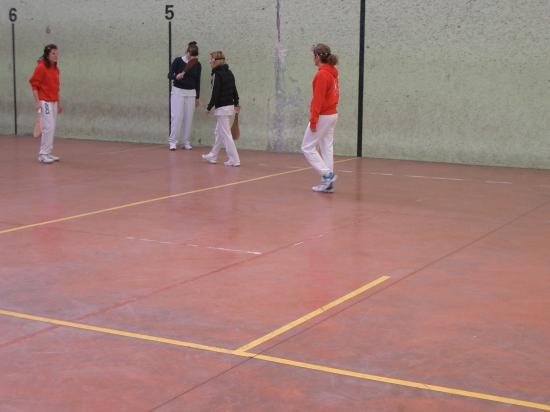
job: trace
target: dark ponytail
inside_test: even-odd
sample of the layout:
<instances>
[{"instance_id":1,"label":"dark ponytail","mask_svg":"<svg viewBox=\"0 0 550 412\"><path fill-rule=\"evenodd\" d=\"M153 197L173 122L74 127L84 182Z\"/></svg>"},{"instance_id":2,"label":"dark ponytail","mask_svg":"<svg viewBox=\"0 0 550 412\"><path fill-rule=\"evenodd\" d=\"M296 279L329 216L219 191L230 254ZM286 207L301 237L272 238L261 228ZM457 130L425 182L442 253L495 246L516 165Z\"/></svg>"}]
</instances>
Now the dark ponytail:
<instances>
[{"instance_id":1,"label":"dark ponytail","mask_svg":"<svg viewBox=\"0 0 550 412\"><path fill-rule=\"evenodd\" d=\"M321 63L333 65L334 66L338 64L338 55L331 54L331 50L329 46L321 43L318 44L313 46L312 50L315 55L320 57Z\"/></svg>"},{"instance_id":2,"label":"dark ponytail","mask_svg":"<svg viewBox=\"0 0 550 412\"><path fill-rule=\"evenodd\" d=\"M187 52L189 53L190 57L191 56L195 57L199 55L199 49L196 41L193 41L188 44Z\"/></svg>"},{"instance_id":3,"label":"dark ponytail","mask_svg":"<svg viewBox=\"0 0 550 412\"><path fill-rule=\"evenodd\" d=\"M326 63L334 66L338 64L338 56L336 55L330 54L326 59ZM321 60L324 64L325 62L324 63L322 58Z\"/></svg>"}]
</instances>

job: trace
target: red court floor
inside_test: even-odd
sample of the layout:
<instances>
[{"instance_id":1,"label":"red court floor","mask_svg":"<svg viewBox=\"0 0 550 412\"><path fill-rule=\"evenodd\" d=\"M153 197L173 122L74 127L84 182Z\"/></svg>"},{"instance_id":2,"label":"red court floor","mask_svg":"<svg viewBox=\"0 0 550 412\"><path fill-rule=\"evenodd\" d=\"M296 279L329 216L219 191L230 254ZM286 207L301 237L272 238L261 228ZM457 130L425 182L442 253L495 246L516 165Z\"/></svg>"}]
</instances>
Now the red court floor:
<instances>
[{"instance_id":1,"label":"red court floor","mask_svg":"<svg viewBox=\"0 0 550 412\"><path fill-rule=\"evenodd\" d=\"M55 152L63 158L58 164L44 165L37 163L38 141L29 137L1 136L0 147L0 411L133 411L377 411L522 411L550 409L550 171L339 157L335 168L339 177L333 194L313 193L310 188L319 180L301 155L242 151L239 169L205 163L200 156L207 148L169 152L166 146L57 139Z\"/></svg>"}]
</instances>

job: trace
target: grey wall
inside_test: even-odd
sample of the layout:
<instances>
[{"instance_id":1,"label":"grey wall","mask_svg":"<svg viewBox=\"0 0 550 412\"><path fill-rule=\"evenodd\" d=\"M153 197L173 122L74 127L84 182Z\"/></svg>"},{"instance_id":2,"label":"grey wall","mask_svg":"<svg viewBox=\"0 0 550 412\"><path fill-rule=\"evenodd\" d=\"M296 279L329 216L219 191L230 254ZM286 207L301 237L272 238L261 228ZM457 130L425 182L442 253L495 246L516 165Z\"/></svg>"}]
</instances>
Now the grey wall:
<instances>
[{"instance_id":1,"label":"grey wall","mask_svg":"<svg viewBox=\"0 0 550 412\"><path fill-rule=\"evenodd\" d=\"M40 1L2 0L2 35L1 100L0 133L13 133L11 84L11 33L7 16L9 7L17 7L19 16L16 26L19 115L20 133L30 133L33 119L32 95L27 82L44 45L52 41L60 46L61 93L67 113L58 120L58 136L144 142L165 142L168 131L168 96L166 75L168 68L168 24L164 16L165 1ZM190 39L199 41L204 70L202 85L202 101L205 106L209 97L209 77L208 52L221 49L225 52L230 66L236 75L242 106L240 147L244 148L292 151L298 150L307 122L312 78L316 70L311 59L310 48L313 42L328 41L341 56L343 67L347 68L342 78L343 110L337 145L338 153L352 153L355 146L357 115L356 111L358 66L357 59L359 18L357 2L328 2L315 17L311 12L311 2L294 2L286 0L174 1L167 2L174 5L175 16L172 22L173 56L183 54ZM214 119L203 115L204 107L195 114L193 144L212 144ZM340 35L328 34L324 27L341 25Z\"/></svg>"},{"instance_id":2,"label":"grey wall","mask_svg":"<svg viewBox=\"0 0 550 412\"><path fill-rule=\"evenodd\" d=\"M403 0L399 1L369 0L367 4L366 107L364 118L366 125L364 155L368 156L464 163L550 168L550 1L546 0Z\"/></svg>"},{"instance_id":3,"label":"grey wall","mask_svg":"<svg viewBox=\"0 0 550 412\"><path fill-rule=\"evenodd\" d=\"M10 7L19 9L16 25L19 133L30 133L33 125L32 95L27 82L44 45L51 42L60 46L61 92L67 112L58 120L58 136L126 141L165 143L168 130L168 107L167 84L168 44L164 5L174 4L175 17L172 21L174 56L183 53L188 40L198 40L204 69L202 102L205 106L209 92L208 51L224 49L236 77L242 104L240 148L298 152L307 120L312 78L315 72L309 49L314 42L327 42L340 57L341 87L340 118L336 135L336 153L354 155L356 150L359 29L360 0L237 0L109 1L57 0L0 0L0 134L13 134ZM550 168L550 24L550 2L546 0L367 0L364 135L364 156ZM214 120L202 114L204 107L196 113L192 139L195 144L211 144Z\"/></svg>"}]
</instances>

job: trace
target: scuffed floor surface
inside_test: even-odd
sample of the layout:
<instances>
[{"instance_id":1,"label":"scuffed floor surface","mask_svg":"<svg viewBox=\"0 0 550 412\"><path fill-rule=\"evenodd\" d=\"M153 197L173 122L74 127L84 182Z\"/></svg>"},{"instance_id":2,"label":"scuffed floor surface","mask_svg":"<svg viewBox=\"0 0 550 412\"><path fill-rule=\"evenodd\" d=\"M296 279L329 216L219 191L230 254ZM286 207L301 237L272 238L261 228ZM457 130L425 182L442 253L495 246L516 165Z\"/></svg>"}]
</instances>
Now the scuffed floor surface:
<instances>
[{"instance_id":1,"label":"scuffed floor surface","mask_svg":"<svg viewBox=\"0 0 550 412\"><path fill-rule=\"evenodd\" d=\"M119 411L378 411L513 411L550 410L550 171L337 157L335 194L313 193L310 188L319 181L301 155L242 151L240 168L208 164L200 158L207 148L170 152L165 145L144 145L57 139L55 152L63 159L52 166L37 163L38 142L29 137L2 136L0 144L0 412Z\"/></svg>"}]
</instances>

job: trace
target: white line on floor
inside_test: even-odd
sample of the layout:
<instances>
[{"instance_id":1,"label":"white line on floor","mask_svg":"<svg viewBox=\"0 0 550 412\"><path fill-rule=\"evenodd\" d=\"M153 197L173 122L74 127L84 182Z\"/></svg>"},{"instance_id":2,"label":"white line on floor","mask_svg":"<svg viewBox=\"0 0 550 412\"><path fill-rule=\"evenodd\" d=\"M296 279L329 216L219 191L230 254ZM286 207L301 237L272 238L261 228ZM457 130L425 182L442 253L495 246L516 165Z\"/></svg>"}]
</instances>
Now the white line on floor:
<instances>
[{"instance_id":1,"label":"white line on floor","mask_svg":"<svg viewBox=\"0 0 550 412\"><path fill-rule=\"evenodd\" d=\"M263 254L261 252L253 251L249 251L233 249L217 247L210 247L208 246L205 248L209 249L225 251L232 252L243 253L257 255L259 255Z\"/></svg>"},{"instance_id":2,"label":"white line on floor","mask_svg":"<svg viewBox=\"0 0 550 412\"><path fill-rule=\"evenodd\" d=\"M391 173L374 172L369 172L369 174L376 175L389 176L393 176L393 174Z\"/></svg>"},{"instance_id":3,"label":"white line on floor","mask_svg":"<svg viewBox=\"0 0 550 412\"><path fill-rule=\"evenodd\" d=\"M185 244L185 246L198 248L202 248L216 250L231 252L243 253L257 255L261 255L262 252L255 251L251 251L235 249L207 246L203 246L195 244ZM131 240L137 240L141 241L148 242L163 244L167 244L174 245L179 244L176 242L162 241L144 238L126 237L126 239Z\"/></svg>"},{"instance_id":4,"label":"white line on floor","mask_svg":"<svg viewBox=\"0 0 550 412\"><path fill-rule=\"evenodd\" d=\"M127 237L126 238L126 239L131 240L137 240L147 242L157 243L164 244L176 244L175 242L163 241L156 240L143 238Z\"/></svg>"},{"instance_id":5,"label":"white line on floor","mask_svg":"<svg viewBox=\"0 0 550 412\"><path fill-rule=\"evenodd\" d=\"M406 177L415 178L420 178L429 179L440 180L459 181L463 181L466 179L460 178L456 178L442 177L432 176L412 175L406 175Z\"/></svg>"},{"instance_id":6,"label":"white line on floor","mask_svg":"<svg viewBox=\"0 0 550 412\"><path fill-rule=\"evenodd\" d=\"M164 244L175 244L174 242L164 241L155 240L151 239L142 238L138 240L149 242Z\"/></svg>"}]
</instances>

